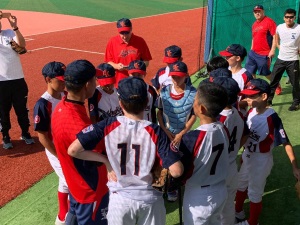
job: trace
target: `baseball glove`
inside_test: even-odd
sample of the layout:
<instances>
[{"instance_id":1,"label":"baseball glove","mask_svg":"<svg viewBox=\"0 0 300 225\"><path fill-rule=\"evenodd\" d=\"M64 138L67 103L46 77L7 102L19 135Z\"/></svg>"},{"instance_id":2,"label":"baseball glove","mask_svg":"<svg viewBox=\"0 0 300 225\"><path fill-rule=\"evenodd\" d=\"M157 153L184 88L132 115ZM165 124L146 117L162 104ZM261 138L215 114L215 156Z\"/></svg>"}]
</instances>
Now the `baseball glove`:
<instances>
[{"instance_id":1,"label":"baseball glove","mask_svg":"<svg viewBox=\"0 0 300 225\"><path fill-rule=\"evenodd\" d=\"M300 200L300 181L299 179L295 186L297 195Z\"/></svg>"},{"instance_id":2,"label":"baseball glove","mask_svg":"<svg viewBox=\"0 0 300 225\"><path fill-rule=\"evenodd\" d=\"M163 192L165 192L168 185L167 185L169 170L161 167L156 167L152 172L153 179L152 186L152 187L158 191Z\"/></svg>"},{"instance_id":3,"label":"baseball glove","mask_svg":"<svg viewBox=\"0 0 300 225\"><path fill-rule=\"evenodd\" d=\"M19 54L25 54L27 51L28 50L24 47L19 46L14 40L11 40L10 43L13 50Z\"/></svg>"}]
</instances>

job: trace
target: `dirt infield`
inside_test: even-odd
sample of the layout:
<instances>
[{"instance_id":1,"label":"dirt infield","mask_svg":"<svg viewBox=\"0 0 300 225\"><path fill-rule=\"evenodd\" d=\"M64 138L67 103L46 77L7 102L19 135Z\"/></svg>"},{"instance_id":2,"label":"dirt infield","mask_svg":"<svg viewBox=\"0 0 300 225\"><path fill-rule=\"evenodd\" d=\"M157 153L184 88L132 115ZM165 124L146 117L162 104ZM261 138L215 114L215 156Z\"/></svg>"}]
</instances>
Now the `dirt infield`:
<instances>
[{"instance_id":1,"label":"dirt infield","mask_svg":"<svg viewBox=\"0 0 300 225\"><path fill-rule=\"evenodd\" d=\"M41 69L48 61L60 61L67 64L76 59L89 59L95 66L103 62L106 44L110 37L117 34L115 23L110 23L103 21L70 16L59 15L46 13L38 13L19 11L10 11L18 17L20 29L27 41L27 46L29 53L21 56L24 71L26 80L29 87L28 105L31 122L34 104L45 90L46 85L41 75ZM133 32L145 39L150 49L153 58L147 71L146 81L149 81L160 67L165 66L162 62L163 54L163 49L169 45L175 44L181 47L183 51L183 57L189 68L190 73L195 72L203 62L203 51L199 53L200 40L201 30L205 35L205 27L201 27L202 23L202 13L206 13L206 9L201 8L185 11L135 19L132 19L133 25ZM20 130L17 124L14 112L11 113L12 128L10 133L14 147L12 150L5 150L0 147L0 178L2 182L0 184L1 195L0 202L0 207L4 205L52 171L52 170L47 160L42 146L38 142L35 132L30 128L37 144L29 146L24 145L20 140ZM3 23L3 29L6 29L7 24ZM202 40L202 51L204 48L204 40ZM43 19L43 23L39 22Z\"/></svg>"}]
</instances>

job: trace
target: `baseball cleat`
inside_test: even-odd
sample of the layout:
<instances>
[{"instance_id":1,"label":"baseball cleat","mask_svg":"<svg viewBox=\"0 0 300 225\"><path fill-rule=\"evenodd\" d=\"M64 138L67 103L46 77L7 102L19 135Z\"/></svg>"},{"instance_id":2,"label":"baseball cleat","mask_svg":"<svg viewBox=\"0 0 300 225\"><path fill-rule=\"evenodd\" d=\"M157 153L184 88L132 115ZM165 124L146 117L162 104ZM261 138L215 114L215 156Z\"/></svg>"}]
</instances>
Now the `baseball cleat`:
<instances>
[{"instance_id":1,"label":"baseball cleat","mask_svg":"<svg viewBox=\"0 0 300 225\"><path fill-rule=\"evenodd\" d=\"M55 225L66 225L65 221L61 221L57 215L55 222Z\"/></svg>"},{"instance_id":2,"label":"baseball cleat","mask_svg":"<svg viewBox=\"0 0 300 225\"><path fill-rule=\"evenodd\" d=\"M299 109L299 104L293 103L292 104L288 109L290 111L295 111Z\"/></svg>"},{"instance_id":3,"label":"baseball cleat","mask_svg":"<svg viewBox=\"0 0 300 225\"><path fill-rule=\"evenodd\" d=\"M30 133L26 132L28 133L23 133L21 137L21 140L24 140L26 144L31 145L29 144L34 144L35 142L31 136Z\"/></svg>"},{"instance_id":4,"label":"baseball cleat","mask_svg":"<svg viewBox=\"0 0 300 225\"><path fill-rule=\"evenodd\" d=\"M4 138L3 136L3 148L6 149L12 149L13 147L12 142L11 144L11 140L9 136L5 136Z\"/></svg>"},{"instance_id":5,"label":"baseball cleat","mask_svg":"<svg viewBox=\"0 0 300 225\"><path fill-rule=\"evenodd\" d=\"M243 211L239 212L235 212L235 220L237 224L241 222L244 222L246 219L245 212Z\"/></svg>"}]
</instances>

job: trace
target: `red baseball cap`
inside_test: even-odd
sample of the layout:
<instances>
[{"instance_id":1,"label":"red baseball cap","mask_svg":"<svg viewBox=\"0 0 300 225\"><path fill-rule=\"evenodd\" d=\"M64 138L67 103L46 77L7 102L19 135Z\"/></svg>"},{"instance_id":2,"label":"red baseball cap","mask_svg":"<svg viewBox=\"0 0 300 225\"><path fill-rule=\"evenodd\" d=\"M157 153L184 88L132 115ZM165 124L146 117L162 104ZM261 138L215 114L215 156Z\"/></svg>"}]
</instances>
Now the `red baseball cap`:
<instances>
[{"instance_id":1,"label":"red baseball cap","mask_svg":"<svg viewBox=\"0 0 300 225\"><path fill-rule=\"evenodd\" d=\"M103 86L111 84L115 84L116 81L115 76L115 70L111 65L106 63L101 63L96 69L96 77L97 81L100 86Z\"/></svg>"}]
</instances>

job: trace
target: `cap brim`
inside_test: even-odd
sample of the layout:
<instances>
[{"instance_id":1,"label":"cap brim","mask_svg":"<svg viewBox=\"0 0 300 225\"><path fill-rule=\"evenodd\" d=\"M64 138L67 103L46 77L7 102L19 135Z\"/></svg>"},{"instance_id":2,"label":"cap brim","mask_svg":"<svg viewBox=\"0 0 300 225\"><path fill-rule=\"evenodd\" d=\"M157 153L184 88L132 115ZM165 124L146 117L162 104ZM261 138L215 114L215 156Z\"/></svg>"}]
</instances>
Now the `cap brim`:
<instances>
[{"instance_id":1,"label":"cap brim","mask_svg":"<svg viewBox=\"0 0 300 225\"><path fill-rule=\"evenodd\" d=\"M178 58L166 57L166 55L163 59L163 62L166 63L167 63L171 64L176 62L180 59Z\"/></svg>"},{"instance_id":2,"label":"cap brim","mask_svg":"<svg viewBox=\"0 0 300 225\"><path fill-rule=\"evenodd\" d=\"M238 94L241 95L248 95L249 96L258 94L262 91L249 89L245 89L243 90Z\"/></svg>"},{"instance_id":3,"label":"cap brim","mask_svg":"<svg viewBox=\"0 0 300 225\"><path fill-rule=\"evenodd\" d=\"M265 9L263 9L257 8L259 9L253 9L253 12L257 11L261 11Z\"/></svg>"},{"instance_id":4,"label":"cap brim","mask_svg":"<svg viewBox=\"0 0 300 225\"><path fill-rule=\"evenodd\" d=\"M220 51L219 54L222 56L226 56L224 57L229 56L233 56L233 54L225 50L224 51Z\"/></svg>"},{"instance_id":5,"label":"cap brim","mask_svg":"<svg viewBox=\"0 0 300 225\"><path fill-rule=\"evenodd\" d=\"M119 30L118 31L119 33L125 31L126 32L130 32L131 31L131 27L121 27L117 29Z\"/></svg>"},{"instance_id":6,"label":"cap brim","mask_svg":"<svg viewBox=\"0 0 300 225\"><path fill-rule=\"evenodd\" d=\"M173 76L184 77L188 74L184 72L171 72L170 71L169 76Z\"/></svg>"},{"instance_id":7,"label":"cap brim","mask_svg":"<svg viewBox=\"0 0 300 225\"><path fill-rule=\"evenodd\" d=\"M97 79L98 84L101 86L109 85L110 84L115 84L116 80L115 77L109 77L111 78L107 78Z\"/></svg>"},{"instance_id":8,"label":"cap brim","mask_svg":"<svg viewBox=\"0 0 300 225\"><path fill-rule=\"evenodd\" d=\"M64 78L64 76L62 75L60 76L56 76L54 77L61 81L65 81Z\"/></svg>"},{"instance_id":9,"label":"cap brim","mask_svg":"<svg viewBox=\"0 0 300 225\"><path fill-rule=\"evenodd\" d=\"M135 72L141 74L141 75L145 75L146 73L147 72L142 70L136 69L130 69L132 70L128 70L128 74L131 74Z\"/></svg>"}]
</instances>

